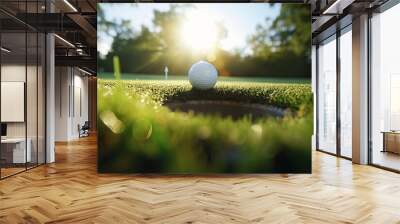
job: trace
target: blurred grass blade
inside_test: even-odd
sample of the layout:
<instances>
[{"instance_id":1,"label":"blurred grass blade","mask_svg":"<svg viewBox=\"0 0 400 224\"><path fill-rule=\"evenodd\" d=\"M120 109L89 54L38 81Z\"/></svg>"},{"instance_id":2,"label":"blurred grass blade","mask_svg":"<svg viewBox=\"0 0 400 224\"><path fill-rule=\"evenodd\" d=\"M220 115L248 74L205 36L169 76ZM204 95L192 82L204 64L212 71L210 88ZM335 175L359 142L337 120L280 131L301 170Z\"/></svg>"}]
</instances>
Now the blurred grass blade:
<instances>
[{"instance_id":1,"label":"blurred grass blade","mask_svg":"<svg viewBox=\"0 0 400 224\"><path fill-rule=\"evenodd\" d=\"M189 82L185 81L145 80L99 80L98 132L99 158L98 168L103 172L140 173L277 173L311 173L311 137L313 130L313 103L311 85L307 84L259 83L221 81L212 91L193 91ZM246 116L237 120L210 114L199 114L171 111L164 103L170 101L186 102L191 100L232 101L239 103L253 103L276 107L286 111L284 117L266 117L252 121Z\"/></svg>"},{"instance_id":2,"label":"blurred grass blade","mask_svg":"<svg viewBox=\"0 0 400 224\"><path fill-rule=\"evenodd\" d=\"M114 56L113 59L114 75L116 80L120 80L121 78L120 65L120 61L118 56Z\"/></svg>"}]
</instances>

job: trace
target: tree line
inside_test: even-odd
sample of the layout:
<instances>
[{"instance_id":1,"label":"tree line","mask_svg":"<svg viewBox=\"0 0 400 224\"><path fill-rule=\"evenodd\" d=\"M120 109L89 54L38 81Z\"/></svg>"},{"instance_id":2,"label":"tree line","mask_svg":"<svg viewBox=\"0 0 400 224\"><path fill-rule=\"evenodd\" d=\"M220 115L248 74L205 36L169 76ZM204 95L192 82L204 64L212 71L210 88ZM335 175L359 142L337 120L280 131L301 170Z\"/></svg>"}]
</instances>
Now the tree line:
<instances>
[{"instance_id":1,"label":"tree line","mask_svg":"<svg viewBox=\"0 0 400 224\"><path fill-rule=\"evenodd\" d=\"M188 70L193 63L200 60L208 60L212 62L223 76L251 76L274 77L311 77L311 18L309 6L302 4L282 4L278 16L273 19L266 17L264 24L258 24L254 33L249 36L246 43L251 50L251 54L244 54L238 49L234 51L226 51L217 45L212 55L195 53L184 49L181 42L176 39L180 30L180 24L184 18L182 7L188 6L173 5L166 11L154 10L153 24L155 32L143 25L139 30L133 30L129 20L113 21L107 20L100 3L98 14L98 31L113 38L110 51L103 57L98 51L98 71L103 72L113 72L113 56L119 56L122 72L127 73L154 74L161 74L167 64L172 75L186 75ZM222 24L218 24L218 38L221 40L229 34Z\"/></svg>"}]
</instances>

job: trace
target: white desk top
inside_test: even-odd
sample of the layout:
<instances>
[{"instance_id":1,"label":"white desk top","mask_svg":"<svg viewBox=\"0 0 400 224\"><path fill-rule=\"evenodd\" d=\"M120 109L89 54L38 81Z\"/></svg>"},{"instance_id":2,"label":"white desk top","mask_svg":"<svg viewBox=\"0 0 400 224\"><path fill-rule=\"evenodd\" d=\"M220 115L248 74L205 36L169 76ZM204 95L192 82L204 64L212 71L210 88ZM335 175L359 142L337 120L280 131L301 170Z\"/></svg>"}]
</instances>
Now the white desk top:
<instances>
[{"instance_id":1,"label":"white desk top","mask_svg":"<svg viewBox=\"0 0 400 224\"><path fill-rule=\"evenodd\" d=\"M20 143L25 141L25 138L4 138L6 139L1 139L1 143L15 143L13 144L17 143ZM28 140L29 142L29 137Z\"/></svg>"}]
</instances>

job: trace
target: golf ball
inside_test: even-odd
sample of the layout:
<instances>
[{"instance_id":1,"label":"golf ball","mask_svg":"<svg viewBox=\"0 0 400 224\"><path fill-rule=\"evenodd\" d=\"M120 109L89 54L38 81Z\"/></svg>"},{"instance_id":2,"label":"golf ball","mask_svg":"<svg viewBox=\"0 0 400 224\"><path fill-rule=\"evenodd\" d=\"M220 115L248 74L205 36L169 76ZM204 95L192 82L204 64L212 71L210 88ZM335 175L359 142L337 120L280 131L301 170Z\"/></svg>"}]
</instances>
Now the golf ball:
<instances>
[{"instance_id":1,"label":"golf ball","mask_svg":"<svg viewBox=\"0 0 400 224\"><path fill-rule=\"evenodd\" d=\"M218 73L216 69L212 64L205 61L199 61L192 65L188 72L189 80L189 81L194 88L202 90L205 90L213 88L217 81Z\"/></svg>"}]
</instances>

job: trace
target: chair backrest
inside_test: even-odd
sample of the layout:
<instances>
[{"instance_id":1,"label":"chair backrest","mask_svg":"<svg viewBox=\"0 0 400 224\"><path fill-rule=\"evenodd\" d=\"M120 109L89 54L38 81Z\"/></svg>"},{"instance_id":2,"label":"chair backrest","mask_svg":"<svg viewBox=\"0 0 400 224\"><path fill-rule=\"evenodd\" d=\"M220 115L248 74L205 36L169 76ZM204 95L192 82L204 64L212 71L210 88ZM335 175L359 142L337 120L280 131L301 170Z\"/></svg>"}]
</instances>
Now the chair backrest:
<instances>
[{"instance_id":1,"label":"chair backrest","mask_svg":"<svg viewBox=\"0 0 400 224\"><path fill-rule=\"evenodd\" d=\"M83 124L82 128L90 128L90 124L89 121L85 121L84 126Z\"/></svg>"}]
</instances>

